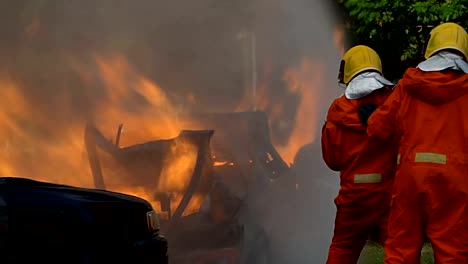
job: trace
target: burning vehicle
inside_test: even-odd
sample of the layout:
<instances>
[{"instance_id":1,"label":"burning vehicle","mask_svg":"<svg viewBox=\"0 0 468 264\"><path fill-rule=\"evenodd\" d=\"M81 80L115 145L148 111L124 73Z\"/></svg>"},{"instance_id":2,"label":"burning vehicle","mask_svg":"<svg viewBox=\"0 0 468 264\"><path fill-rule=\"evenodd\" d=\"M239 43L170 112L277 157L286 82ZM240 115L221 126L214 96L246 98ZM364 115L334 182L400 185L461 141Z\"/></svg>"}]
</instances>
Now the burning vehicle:
<instances>
[{"instance_id":1,"label":"burning vehicle","mask_svg":"<svg viewBox=\"0 0 468 264\"><path fill-rule=\"evenodd\" d=\"M210 114L194 114L187 117L184 126L197 130L182 130L177 137L150 141L119 148L119 140L122 135L122 126L119 127L115 141L107 138L92 123L86 127L85 140L90 164L96 187L101 188L119 189L123 186L143 187L151 192L155 209L159 207L161 215L161 231L167 238L170 244L169 255L178 257L171 258L171 263L205 263L211 259L228 259L234 263L269 263L270 251L268 244L268 236L261 224L247 217L248 212L257 209L251 202L255 197L255 193L258 188L264 189L282 174L286 174L289 168L276 151L270 141L268 122L265 114L261 112L246 112L242 113Z\"/></svg>"},{"instance_id":2,"label":"burning vehicle","mask_svg":"<svg viewBox=\"0 0 468 264\"><path fill-rule=\"evenodd\" d=\"M138 197L108 191L73 187L23 178L9 177L0 177L0 246L1 250L0 263L27 263L33 259L38 262L55 263L78 263L83 264L116 262L139 263L168 263L167 246L167 240L159 234L160 228L158 216L148 202Z\"/></svg>"},{"instance_id":3,"label":"burning vehicle","mask_svg":"<svg viewBox=\"0 0 468 264\"><path fill-rule=\"evenodd\" d=\"M215 130L212 142L213 162L215 174L229 186L232 192L238 197L242 199L246 196L249 189L254 183L259 181L265 184L287 173L289 168L285 161L283 160L271 142L270 134L267 115L264 112L256 111L254 112L214 113L210 114L195 114L190 116L187 126L197 129L208 128Z\"/></svg>"}]
</instances>

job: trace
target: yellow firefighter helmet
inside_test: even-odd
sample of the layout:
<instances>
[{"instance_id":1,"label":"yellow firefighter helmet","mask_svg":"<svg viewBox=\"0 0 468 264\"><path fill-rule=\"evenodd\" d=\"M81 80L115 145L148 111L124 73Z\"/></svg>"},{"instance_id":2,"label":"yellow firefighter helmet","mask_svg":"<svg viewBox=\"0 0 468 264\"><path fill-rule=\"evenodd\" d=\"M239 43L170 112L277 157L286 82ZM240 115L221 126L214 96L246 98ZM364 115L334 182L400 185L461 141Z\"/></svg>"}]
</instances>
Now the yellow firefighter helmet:
<instances>
[{"instance_id":1,"label":"yellow firefighter helmet","mask_svg":"<svg viewBox=\"0 0 468 264\"><path fill-rule=\"evenodd\" d=\"M382 66L380 58L376 51L371 48L367 46L361 45L357 45L348 50L344 55L341 61L340 69L338 78L341 83L347 84L358 74L368 70L376 71L382 74Z\"/></svg>"},{"instance_id":2,"label":"yellow firefighter helmet","mask_svg":"<svg viewBox=\"0 0 468 264\"><path fill-rule=\"evenodd\" d=\"M426 59L430 57L441 50L445 50L450 49L459 51L464 56L466 60L468 56L468 35L464 28L457 24L452 22L448 22L437 26L431 32L427 44L425 51L425 57Z\"/></svg>"}]
</instances>

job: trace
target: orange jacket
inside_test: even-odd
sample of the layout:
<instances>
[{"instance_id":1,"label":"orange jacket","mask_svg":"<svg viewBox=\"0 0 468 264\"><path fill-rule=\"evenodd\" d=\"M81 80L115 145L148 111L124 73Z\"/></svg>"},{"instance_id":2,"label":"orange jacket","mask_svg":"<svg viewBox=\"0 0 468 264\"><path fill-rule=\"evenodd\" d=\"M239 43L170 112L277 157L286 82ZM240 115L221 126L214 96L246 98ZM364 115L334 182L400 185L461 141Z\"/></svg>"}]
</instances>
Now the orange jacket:
<instances>
[{"instance_id":1,"label":"orange jacket","mask_svg":"<svg viewBox=\"0 0 468 264\"><path fill-rule=\"evenodd\" d=\"M383 201L380 199L390 194L396 167L397 146L393 142L376 140L370 140L366 132L366 126L362 124L358 116L358 107L364 104L374 104L378 106L382 105L392 92L391 88L386 87L375 91L365 97L355 100L350 100L343 96L335 100L329 109L326 121L322 130L322 152L323 158L329 168L336 171L340 171L340 191L338 196L335 201L338 204L342 204L362 201Z\"/></svg>"},{"instance_id":2,"label":"orange jacket","mask_svg":"<svg viewBox=\"0 0 468 264\"><path fill-rule=\"evenodd\" d=\"M368 136L384 139L397 135L400 147L399 154L399 163L426 165L442 164L449 166L465 166L465 175L468 164L468 75L460 71L448 70L437 72L424 72L413 67L407 70L392 94L384 105L375 111L368 121Z\"/></svg>"}]
</instances>

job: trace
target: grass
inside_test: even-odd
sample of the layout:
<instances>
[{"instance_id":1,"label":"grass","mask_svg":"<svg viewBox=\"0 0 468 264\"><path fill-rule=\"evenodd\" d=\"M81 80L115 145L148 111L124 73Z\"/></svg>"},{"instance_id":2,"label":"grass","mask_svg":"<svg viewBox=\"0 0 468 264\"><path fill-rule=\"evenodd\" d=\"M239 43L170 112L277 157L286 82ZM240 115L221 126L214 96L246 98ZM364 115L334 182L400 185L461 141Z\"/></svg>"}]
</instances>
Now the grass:
<instances>
[{"instance_id":1,"label":"grass","mask_svg":"<svg viewBox=\"0 0 468 264\"><path fill-rule=\"evenodd\" d=\"M361 254L358 264L379 264L384 263L384 252L382 246L374 242L369 242ZM421 264L432 264L434 263L432 250L430 244L426 244L422 250L421 259Z\"/></svg>"}]
</instances>

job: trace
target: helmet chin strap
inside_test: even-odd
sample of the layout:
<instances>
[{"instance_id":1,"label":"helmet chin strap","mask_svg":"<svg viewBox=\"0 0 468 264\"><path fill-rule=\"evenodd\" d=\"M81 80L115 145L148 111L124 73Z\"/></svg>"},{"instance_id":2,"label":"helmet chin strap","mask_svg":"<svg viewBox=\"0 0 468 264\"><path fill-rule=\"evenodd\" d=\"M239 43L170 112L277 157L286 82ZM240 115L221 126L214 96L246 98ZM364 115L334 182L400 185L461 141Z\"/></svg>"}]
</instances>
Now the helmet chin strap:
<instances>
[{"instance_id":1,"label":"helmet chin strap","mask_svg":"<svg viewBox=\"0 0 468 264\"><path fill-rule=\"evenodd\" d=\"M345 61L343 60L341 60L339 69L338 78L339 83L344 83L344 73Z\"/></svg>"}]
</instances>

